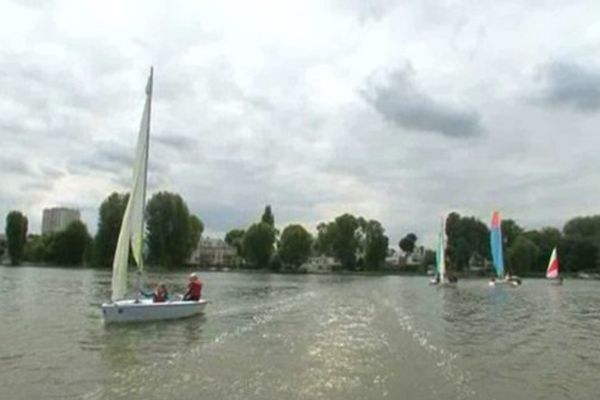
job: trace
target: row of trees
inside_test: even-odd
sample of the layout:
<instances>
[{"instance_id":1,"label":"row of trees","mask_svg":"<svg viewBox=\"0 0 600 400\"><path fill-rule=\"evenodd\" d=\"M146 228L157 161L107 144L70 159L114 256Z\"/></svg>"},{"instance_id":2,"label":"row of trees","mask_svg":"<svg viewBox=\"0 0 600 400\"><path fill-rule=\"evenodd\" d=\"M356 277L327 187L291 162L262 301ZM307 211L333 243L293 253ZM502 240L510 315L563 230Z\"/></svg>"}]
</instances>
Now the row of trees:
<instances>
[{"instance_id":1,"label":"row of trees","mask_svg":"<svg viewBox=\"0 0 600 400\"><path fill-rule=\"evenodd\" d=\"M186 262L202 235L204 228L202 221L196 216L191 214L183 198L178 194L167 192L158 192L151 197L146 206L146 250L145 258L149 264L171 268L181 266ZM111 267L124 212L128 201L128 194L111 193L102 203L99 209L98 229L94 239L93 264L100 267Z\"/></svg>"},{"instance_id":2,"label":"row of trees","mask_svg":"<svg viewBox=\"0 0 600 400\"><path fill-rule=\"evenodd\" d=\"M562 271L573 272L595 269L600 265L600 216L573 218L565 224L562 231L552 227L547 227L536 230L526 230L510 219L501 222L505 260L505 268L510 272L518 274L541 274L545 271L552 248L557 247ZM468 270L470 265L484 263L491 258L488 226L477 218L461 216L457 213L450 213L446 219L447 253L451 268L462 271Z\"/></svg>"},{"instance_id":3,"label":"row of trees","mask_svg":"<svg viewBox=\"0 0 600 400\"><path fill-rule=\"evenodd\" d=\"M332 256L339 261L342 267L346 269L362 268L367 269L377 269L383 266L387 253L389 240L381 223L375 220L369 220L346 213L337 217L331 222L318 224L317 228L318 234L316 246L317 253Z\"/></svg>"},{"instance_id":4,"label":"row of trees","mask_svg":"<svg viewBox=\"0 0 600 400\"><path fill-rule=\"evenodd\" d=\"M338 261L342 268L350 269L359 268L378 268L383 265L387 253L388 239L382 226L378 221L370 220L348 214L344 214L327 223L318 224L316 240L302 225L294 224L286 226L281 233L275 228L274 217L270 206L266 206L260 222L253 224L246 229L234 229L228 232L225 238L226 243L236 248L238 255L244 258L247 267L254 268L270 267L276 269L282 268L291 269L298 269L312 255L323 255L333 257Z\"/></svg>"},{"instance_id":5,"label":"row of trees","mask_svg":"<svg viewBox=\"0 0 600 400\"><path fill-rule=\"evenodd\" d=\"M249 268L269 268L278 269L282 267L290 269L296 269L306 261L310 255L313 241L312 235L302 226L296 224L287 226L280 235L279 231L275 228L275 219L271 207L267 204L260 221L251 225L246 229L234 229L228 232L225 237L225 242L236 249L238 255L245 260L245 266Z\"/></svg>"},{"instance_id":6,"label":"row of trees","mask_svg":"<svg viewBox=\"0 0 600 400\"><path fill-rule=\"evenodd\" d=\"M317 234L315 238L300 224L287 225L281 233L275 226L275 220L271 207L266 206L261 219L246 229L233 229L226 234L225 241L236 249L238 255L245 260L245 266L249 268L298 269L312 254L333 257L343 269L377 269L383 266L388 250L388 238L380 222L349 214L343 214L328 222L322 222L317 227ZM128 200L128 194L113 193L100 204L97 233L92 239L85 224L79 221L72 222L64 231L43 235L27 235L28 222L26 216L17 211L11 211L6 218L7 247L12 263L16 265L23 261L46 262L66 265L89 264L101 267L111 267L124 211ZM563 271L572 272L595 269L600 266L600 216L573 218L566 223L562 230L550 227L527 231L512 219L502 220L505 266L508 271L519 274L541 274L545 270L550 252L557 246ZM171 267L181 266L186 262L202 235L204 228L202 221L190 212L183 198L177 194L159 191L148 201L146 212L146 259L150 264ZM459 271L466 271L474 265L490 265L489 227L477 218L451 213L446 219L447 255L450 268ZM417 236L411 232L397 243L404 254L411 254L416 248ZM434 253L426 250L425 264L432 262Z\"/></svg>"}]
</instances>

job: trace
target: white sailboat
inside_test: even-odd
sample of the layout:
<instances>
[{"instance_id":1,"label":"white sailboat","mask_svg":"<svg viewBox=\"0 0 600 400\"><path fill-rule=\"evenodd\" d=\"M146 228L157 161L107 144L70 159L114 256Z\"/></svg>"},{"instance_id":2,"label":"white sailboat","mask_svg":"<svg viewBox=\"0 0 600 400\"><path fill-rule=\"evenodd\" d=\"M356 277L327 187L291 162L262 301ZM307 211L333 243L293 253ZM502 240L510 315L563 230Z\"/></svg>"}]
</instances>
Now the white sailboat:
<instances>
[{"instance_id":1,"label":"white sailboat","mask_svg":"<svg viewBox=\"0 0 600 400\"><path fill-rule=\"evenodd\" d=\"M123 322L146 321L172 319L188 317L202 313L207 303L207 300L191 301L169 301L155 304L151 299L140 299L138 294L134 299L126 299L128 260L130 247L138 270L138 286L135 293L139 293L139 277L143 269L144 217L144 211L146 195L149 140L153 77L153 70L151 69L146 88L146 99L138 136L133 171L133 178L131 191L123 218L113 262L112 288L111 302L102 304L102 312L105 322Z\"/></svg>"}]
</instances>

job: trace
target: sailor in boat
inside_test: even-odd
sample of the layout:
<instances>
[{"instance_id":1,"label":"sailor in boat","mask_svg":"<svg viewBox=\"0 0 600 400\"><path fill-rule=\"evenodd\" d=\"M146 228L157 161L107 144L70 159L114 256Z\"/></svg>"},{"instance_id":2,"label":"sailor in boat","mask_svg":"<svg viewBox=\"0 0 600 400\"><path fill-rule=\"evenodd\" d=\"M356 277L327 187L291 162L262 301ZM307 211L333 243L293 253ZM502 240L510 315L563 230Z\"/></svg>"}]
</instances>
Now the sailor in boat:
<instances>
[{"instance_id":1,"label":"sailor in boat","mask_svg":"<svg viewBox=\"0 0 600 400\"><path fill-rule=\"evenodd\" d=\"M440 277L439 273L436 273L434 279L430 280L430 285L436 285L440 283Z\"/></svg>"},{"instance_id":2,"label":"sailor in boat","mask_svg":"<svg viewBox=\"0 0 600 400\"><path fill-rule=\"evenodd\" d=\"M203 285L196 273L192 273L189 277L189 282L187 290L183 297L183 301L199 301L201 297L202 287Z\"/></svg>"},{"instance_id":3,"label":"sailor in boat","mask_svg":"<svg viewBox=\"0 0 600 400\"><path fill-rule=\"evenodd\" d=\"M521 279L515 276L511 276L510 273L507 272L504 279L506 283L508 283L514 286L517 286L521 285Z\"/></svg>"},{"instance_id":4,"label":"sailor in boat","mask_svg":"<svg viewBox=\"0 0 600 400\"><path fill-rule=\"evenodd\" d=\"M141 294L145 297L152 298L154 303L160 303L165 302L169 300L169 294L166 285L163 283L159 283L153 292L148 292L140 289Z\"/></svg>"},{"instance_id":5,"label":"sailor in boat","mask_svg":"<svg viewBox=\"0 0 600 400\"><path fill-rule=\"evenodd\" d=\"M495 276L491 276L488 283L490 287L491 286L495 286L496 284L496 278Z\"/></svg>"}]
</instances>

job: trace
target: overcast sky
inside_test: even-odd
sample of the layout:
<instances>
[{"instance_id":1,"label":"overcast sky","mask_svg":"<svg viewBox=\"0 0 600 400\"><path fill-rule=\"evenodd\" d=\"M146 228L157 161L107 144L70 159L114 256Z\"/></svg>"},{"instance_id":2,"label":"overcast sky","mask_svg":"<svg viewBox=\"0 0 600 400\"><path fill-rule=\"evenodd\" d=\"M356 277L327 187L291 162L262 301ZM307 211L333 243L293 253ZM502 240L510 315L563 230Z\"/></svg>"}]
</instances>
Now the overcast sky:
<instances>
[{"instance_id":1,"label":"overcast sky","mask_svg":"<svg viewBox=\"0 0 600 400\"><path fill-rule=\"evenodd\" d=\"M150 191L167 190L181 193L192 211L205 222L207 234L216 236L258 220L266 203L272 205L278 227L300 222L313 231L317 223L347 212L382 221L393 243L409 231L430 242L443 214L453 210L488 221L494 208L528 228L560 226L570 217L600 212L600 1L392 1L382 0L360 1L126 1L0 1L0 228L8 211L17 208L29 217L30 231L39 232L43 207L70 206L80 208L91 231L96 229L98 204L112 191L128 191L134 147L144 100L144 89L150 65L156 67L149 170Z\"/></svg>"}]
</instances>

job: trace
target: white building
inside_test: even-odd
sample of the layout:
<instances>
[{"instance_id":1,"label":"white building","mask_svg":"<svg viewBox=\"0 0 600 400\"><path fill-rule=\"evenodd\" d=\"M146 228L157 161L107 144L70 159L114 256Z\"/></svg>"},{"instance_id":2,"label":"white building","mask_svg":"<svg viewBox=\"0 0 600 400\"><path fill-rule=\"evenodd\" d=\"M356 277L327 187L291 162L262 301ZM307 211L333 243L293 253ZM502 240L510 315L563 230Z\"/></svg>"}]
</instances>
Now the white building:
<instances>
[{"instance_id":1,"label":"white building","mask_svg":"<svg viewBox=\"0 0 600 400\"><path fill-rule=\"evenodd\" d=\"M215 239L207 237L200 239L188 262L193 265L210 266L225 266L229 267L237 265L238 261L237 253L234 247L230 246L221 239Z\"/></svg>"},{"instance_id":2,"label":"white building","mask_svg":"<svg viewBox=\"0 0 600 400\"><path fill-rule=\"evenodd\" d=\"M337 263L333 257L329 257L324 255L317 256L312 256L300 267L310 273L329 272L335 267L340 265Z\"/></svg>"},{"instance_id":3,"label":"white building","mask_svg":"<svg viewBox=\"0 0 600 400\"><path fill-rule=\"evenodd\" d=\"M80 211L76 209L71 209L63 207L55 207L43 210L42 227L42 234L55 233L63 230L72 222L80 220Z\"/></svg>"},{"instance_id":4,"label":"white building","mask_svg":"<svg viewBox=\"0 0 600 400\"><path fill-rule=\"evenodd\" d=\"M412 266L416 266L421 264L423 261L425 257L425 251L426 253L424 246L417 246L412 253L409 254L406 258L406 265Z\"/></svg>"}]
</instances>

